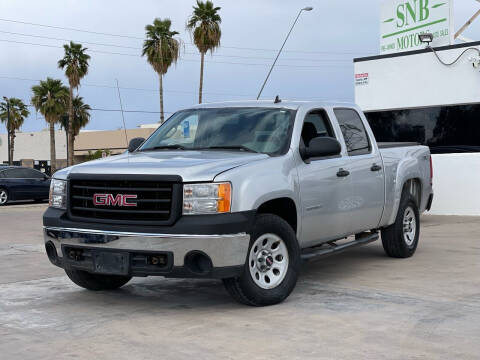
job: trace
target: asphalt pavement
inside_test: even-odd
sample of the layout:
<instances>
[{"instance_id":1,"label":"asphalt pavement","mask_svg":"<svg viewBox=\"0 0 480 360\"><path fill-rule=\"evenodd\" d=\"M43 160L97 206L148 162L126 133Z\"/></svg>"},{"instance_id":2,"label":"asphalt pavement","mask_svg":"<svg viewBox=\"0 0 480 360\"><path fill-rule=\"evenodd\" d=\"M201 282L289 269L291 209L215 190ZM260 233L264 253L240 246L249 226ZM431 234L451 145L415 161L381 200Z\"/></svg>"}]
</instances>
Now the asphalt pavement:
<instances>
[{"instance_id":1,"label":"asphalt pavement","mask_svg":"<svg viewBox=\"0 0 480 360\"><path fill-rule=\"evenodd\" d=\"M419 249L413 258L400 260L385 257L380 241L305 265L296 288L290 297L280 305L264 308L252 308L235 303L224 290L220 281L150 278L136 278L118 291L90 292L77 287L68 280L62 270L51 265L46 257L43 245L41 216L46 204L16 204L0 208L0 359L7 359L188 359L462 359L480 359L480 218L423 216Z\"/></svg>"}]
</instances>

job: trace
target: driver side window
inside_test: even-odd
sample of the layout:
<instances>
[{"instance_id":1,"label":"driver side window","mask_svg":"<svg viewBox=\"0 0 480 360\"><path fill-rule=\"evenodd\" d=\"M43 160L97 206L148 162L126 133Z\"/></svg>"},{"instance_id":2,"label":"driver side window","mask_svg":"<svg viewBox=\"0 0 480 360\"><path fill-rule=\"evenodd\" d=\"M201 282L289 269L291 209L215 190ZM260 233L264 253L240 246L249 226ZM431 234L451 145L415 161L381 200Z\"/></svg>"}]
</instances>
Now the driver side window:
<instances>
[{"instance_id":1,"label":"driver side window","mask_svg":"<svg viewBox=\"0 0 480 360\"><path fill-rule=\"evenodd\" d=\"M316 137L331 137L335 138L329 119L325 110L315 110L308 113L305 118L301 137L303 142L306 147L308 147L311 140Z\"/></svg>"}]
</instances>

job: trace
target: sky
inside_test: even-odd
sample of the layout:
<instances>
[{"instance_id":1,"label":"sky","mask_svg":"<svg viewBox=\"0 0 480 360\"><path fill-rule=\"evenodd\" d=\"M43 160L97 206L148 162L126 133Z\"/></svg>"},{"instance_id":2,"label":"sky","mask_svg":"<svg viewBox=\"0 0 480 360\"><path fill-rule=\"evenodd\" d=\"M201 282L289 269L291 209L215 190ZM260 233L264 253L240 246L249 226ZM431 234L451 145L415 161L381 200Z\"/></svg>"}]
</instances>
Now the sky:
<instances>
[{"instance_id":1,"label":"sky","mask_svg":"<svg viewBox=\"0 0 480 360\"><path fill-rule=\"evenodd\" d=\"M64 74L56 65L63 54L62 45L69 40L82 43L91 57L89 72L82 82L78 92L92 108L91 119L86 129L91 130L119 129L123 126L121 112L104 110L120 110L120 104L116 84L118 79L127 128L159 122L158 76L140 54L145 31L144 27L156 17L172 19L172 29L179 32L184 45L179 62L170 68L164 79L164 98L166 115L197 103L198 99L200 56L185 28L186 21L191 13L194 0L41 0L0 0L0 97L18 97L29 103L31 96L31 87L47 77L62 79L67 84ZM310 12L303 12L291 35L263 93L262 98L273 100L276 94L285 99L354 101L353 72L352 58L379 54L380 0L299 0L259 0L251 1L214 0L215 5L221 7L222 29L221 47L211 55L206 56L204 87L204 102L255 99L272 62L299 10L308 5L315 9ZM456 30L480 7L479 3L473 0L455 0L455 23ZM31 107L31 113L22 127L21 131L37 131L46 128L45 119ZM480 19L463 34L467 37L476 40L480 39ZM4 125L0 125L0 134L5 132Z\"/></svg>"}]
</instances>

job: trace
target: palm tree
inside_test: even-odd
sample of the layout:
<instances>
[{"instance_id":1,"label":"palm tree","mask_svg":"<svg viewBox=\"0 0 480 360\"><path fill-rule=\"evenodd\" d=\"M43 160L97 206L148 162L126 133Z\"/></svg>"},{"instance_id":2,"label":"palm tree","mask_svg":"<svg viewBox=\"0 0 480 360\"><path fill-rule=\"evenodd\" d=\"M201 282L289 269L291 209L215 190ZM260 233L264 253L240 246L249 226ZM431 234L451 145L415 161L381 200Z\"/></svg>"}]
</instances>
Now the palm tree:
<instances>
[{"instance_id":1,"label":"palm tree","mask_svg":"<svg viewBox=\"0 0 480 360\"><path fill-rule=\"evenodd\" d=\"M85 127L88 123L90 119L90 113L91 107L87 104L84 103L83 98L77 95L73 100L73 108L74 112L73 121L73 136L72 140L74 141L75 137L79 134L81 128ZM62 128L66 130L68 140L68 130L70 125L69 121L70 117L69 113L64 113L60 118L60 124Z\"/></svg>"},{"instance_id":2,"label":"palm tree","mask_svg":"<svg viewBox=\"0 0 480 360\"><path fill-rule=\"evenodd\" d=\"M142 56L146 56L148 62L159 76L160 108L160 123L164 122L163 86L163 75L167 74L168 69L172 64L176 63L180 55L180 40L173 38L180 33L170 30L171 24L171 19L166 19L162 20L158 18L153 20L153 24L146 25L145 29L146 33L146 38L143 45Z\"/></svg>"},{"instance_id":3,"label":"palm tree","mask_svg":"<svg viewBox=\"0 0 480 360\"><path fill-rule=\"evenodd\" d=\"M61 80L48 78L44 81L40 81L40 84L32 87L33 95L31 101L35 108L44 116L45 120L49 123L50 137L51 170L51 174L55 173L56 167L55 134L55 125L59 120L62 114L64 114L66 110L69 97L69 89L62 84Z\"/></svg>"},{"instance_id":4,"label":"palm tree","mask_svg":"<svg viewBox=\"0 0 480 360\"><path fill-rule=\"evenodd\" d=\"M80 80L87 74L89 65L88 61L91 57L84 52L88 49L87 48L83 48L81 44L77 44L71 41L70 44L65 44L64 49L65 53L63 58L58 61L58 67L65 70L65 74L69 82L69 120L72 124L74 115L73 102L73 89L77 89L80 84ZM67 150L68 166L73 165L74 143L74 137L72 131L73 127L69 125L67 132L68 139L67 143L68 145Z\"/></svg>"},{"instance_id":5,"label":"palm tree","mask_svg":"<svg viewBox=\"0 0 480 360\"><path fill-rule=\"evenodd\" d=\"M208 0L204 2L197 0L197 6L193 6L194 10L187 23L187 29L192 33L193 31L193 40L201 55L200 79L199 92L199 103L202 103L203 80L204 68L204 61L205 53L209 51L213 53L214 50L220 46L221 32L220 26L221 18L218 12L221 8L219 7L214 7L213 3Z\"/></svg>"},{"instance_id":6,"label":"palm tree","mask_svg":"<svg viewBox=\"0 0 480 360\"><path fill-rule=\"evenodd\" d=\"M16 98L12 98L6 99L5 97L5 101L0 103L0 121L6 123L7 130L10 141L10 152L9 157L10 161L9 165L12 165L13 158L14 152L14 140L16 136L15 131L19 129L23 125L25 118L29 116L30 113L27 107L21 99Z\"/></svg>"}]
</instances>

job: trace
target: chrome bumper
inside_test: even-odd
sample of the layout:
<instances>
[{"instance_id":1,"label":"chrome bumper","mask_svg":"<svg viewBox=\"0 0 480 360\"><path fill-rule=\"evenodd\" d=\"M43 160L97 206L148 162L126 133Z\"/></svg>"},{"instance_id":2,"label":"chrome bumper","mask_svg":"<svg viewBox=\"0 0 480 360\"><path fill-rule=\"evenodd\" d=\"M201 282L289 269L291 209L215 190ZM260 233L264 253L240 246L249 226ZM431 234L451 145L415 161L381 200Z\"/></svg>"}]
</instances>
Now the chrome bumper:
<instances>
[{"instance_id":1,"label":"chrome bumper","mask_svg":"<svg viewBox=\"0 0 480 360\"><path fill-rule=\"evenodd\" d=\"M173 253L173 266L184 266L184 258L191 251L201 251L209 256L214 267L226 267L244 265L249 245L250 236L245 233L221 235L196 235L168 234L117 232L68 228L44 227L44 243L52 242L55 246L59 257L62 257L62 245L72 245L99 248L139 251L163 251Z\"/></svg>"}]
</instances>

